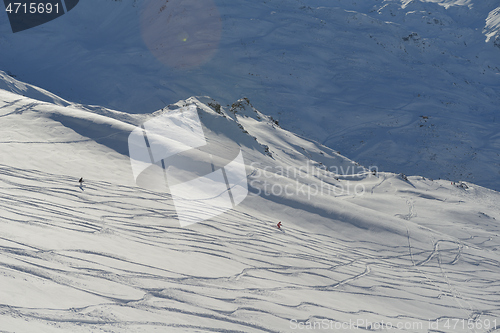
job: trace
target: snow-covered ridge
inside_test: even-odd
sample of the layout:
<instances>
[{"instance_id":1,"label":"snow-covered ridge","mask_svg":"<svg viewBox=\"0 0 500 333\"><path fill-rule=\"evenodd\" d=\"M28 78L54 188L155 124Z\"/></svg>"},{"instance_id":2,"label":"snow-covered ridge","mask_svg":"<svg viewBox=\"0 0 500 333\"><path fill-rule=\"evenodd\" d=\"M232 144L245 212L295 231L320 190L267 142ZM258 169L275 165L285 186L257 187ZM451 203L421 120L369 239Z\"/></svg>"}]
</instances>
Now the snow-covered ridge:
<instances>
[{"instance_id":1,"label":"snow-covered ridge","mask_svg":"<svg viewBox=\"0 0 500 333\"><path fill-rule=\"evenodd\" d=\"M0 89L0 260L1 330L9 332L164 332L290 332L320 324L336 330L335 325L355 322L359 329L374 330L385 322L402 327L399 331L416 332L434 330L452 333L454 320L474 325L477 332L490 332L500 325L498 282L500 262L499 193L473 184L368 170L331 149L280 128L275 121L253 107L250 100L241 99L227 107L208 97L184 99L152 114L132 115L95 106L69 105L65 107L37 100ZM247 167L250 195L235 209L188 228L180 228L170 193L136 186L126 150L127 134L144 121L187 105L195 105L211 152L222 160L230 158L234 146L242 150ZM281 231L274 226L280 220L284 223ZM190 154L194 162L204 154ZM82 175L85 180L83 187L77 183Z\"/></svg>"},{"instance_id":2,"label":"snow-covered ridge","mask_svg":"<svg viewBox=\"0 0 500 333\"><path fill-rule=\"evenodd\" d=\"M41 101L53 103L57 105L65 106L70 104L69 102L44 89L19 81L15 79L14 75L6 73L7 72L0 71L0 89L6 90L19 95L26 96Z\"/></svg>"},{"instance_id":3,"label":"snow-covered ridge","mask_svg":"<svg viewBox=\"0 0 500 333\"><path fill-rule=\"evenodd\" d=\"M489 42L492 38L495 42L495 46L500 47L500 42L498 41L500 34L500 7L497 7L497 8L491 11L488 16L486 20L486 24L484 32L487 38L486 41Z\"/></svg>"}]
</instances>

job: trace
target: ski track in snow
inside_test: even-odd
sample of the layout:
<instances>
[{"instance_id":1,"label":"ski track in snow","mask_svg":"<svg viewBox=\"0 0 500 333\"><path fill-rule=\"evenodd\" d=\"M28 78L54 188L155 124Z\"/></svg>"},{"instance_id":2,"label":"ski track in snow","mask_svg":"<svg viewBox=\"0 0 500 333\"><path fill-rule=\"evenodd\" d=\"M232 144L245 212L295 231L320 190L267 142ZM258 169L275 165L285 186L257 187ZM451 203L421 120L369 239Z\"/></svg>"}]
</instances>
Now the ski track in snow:
<instances>
[{"instance_id":1,"label":"ski track in snow","mask_svg":"<svg viewBox=\"0 0 500 333\"><path fill-rule=\"evenodd\" d=\"M317 233L285 225L283 234L270 228L269 222L241 211L232 211L188 229L178 227L173 206L168 195L102 181L86 182L82 191L70 177L0 165L0 224L7 233L0 233L0 279L6 282L15 280L25 288L24 296L4 296L0 302L0 321L5 332L21 332L20 327L41 328L47 332L197 332L291 332L290 319L301 322L327 319L342 322L363 318L370 321L421 322L443 318L494 320L500 318L499 265L498 254L477 242L437 240L431 248L413 241L407 227L408 246L395 245L388 241L377 243L367 240L345 241L341 235ZM400 217L408 226L416 216L416 202L408 199L409 213ZM382 190L379 182L374 182L373 189ZM461 332L440 327L443 332ZM204 261L213 266L208 271ZM2 295L8 295L9 290L2 290Z\"/></svg>"}]
</instances>

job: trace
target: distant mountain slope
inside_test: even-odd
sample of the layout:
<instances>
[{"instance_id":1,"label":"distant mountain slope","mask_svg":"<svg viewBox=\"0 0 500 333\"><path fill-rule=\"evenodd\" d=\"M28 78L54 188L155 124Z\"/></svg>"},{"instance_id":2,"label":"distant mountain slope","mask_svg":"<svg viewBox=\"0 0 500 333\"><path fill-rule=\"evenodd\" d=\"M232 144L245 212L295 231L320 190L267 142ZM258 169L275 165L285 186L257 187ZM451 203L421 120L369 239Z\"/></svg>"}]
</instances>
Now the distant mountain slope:
<instances>
[{"instance_id":1,"label":"distant mountain slope","mask_svg":"<svg viewBox=\"0 0 500 333\"><path fill-rule=\"evenodd\" d=\"M168 6L146 7L147 1L86 0L66 15L45 25L12 35L7 20L0 20L0 68L25 81L52 91L65 99L85 104L95 104L132 113L149 113L175 101L195 95L209 95L227 106L237 98L248 96L259 109L279 120L282 127L314 139L366 165L376 165L385 170L474 182L495 189L500 189L500 163L498 131L500 54L498 43L498 4L495 0L389 1L290 1L274 0L261 2L216 0L196 9L195 2L170 1ZM222 22L214 25L206 53L196 49L196 36L204 35L207 14ZM177 58L203 64L197 68L176 62ZM146 44L156 41L160 54L152 54ZM201 52L203 59L190 58ZM165 18L176 17L172 23Z\"/></svg>"},{"instance_id":2,"label":"distant mountain slope","mask_svg":"<svg viewBox=\"0 0 500 333\"><path fill-rule=\"evenodd\" d=\"M8 332L293 332L302 327L324 327L334 331L353 324L356 329L389 332L388 322L402 332L465 332L473 325L475 332L492 332L500 326L498 283L500 260L499 193L470 183L459 183L369 170L326 147L281 128L274 119L256 110L246 98L225 107L208 97L186 99L149 114L128 114L99 107L65 106L44 102L0 89L0 292L0 330ZM179 227L176 208L169 192L136 187L127 153L128 134L145 121L188 105L196 107L208 145L189 154L192 164L200 163L207 148L216 161L229 158L233 147L243 150L250 193L239 206L214 218L185 228ZM284 223L281 231L275 227L278 220ZM83 187L77 183L81 175L85 180Z\"/></svg>"},{"instance_id":3,"label":"distant mountain slope","mask_svg":"<svg viewBox=\"0 0 500 333\"><path fill-rule=\"evenodd\" d=\"M490 12L486 20L486 24L484 32L485 33L487 37L487 41L493 40L495 46L500 47L500 7L496 8Z\"/></svg>"}]
</instances>

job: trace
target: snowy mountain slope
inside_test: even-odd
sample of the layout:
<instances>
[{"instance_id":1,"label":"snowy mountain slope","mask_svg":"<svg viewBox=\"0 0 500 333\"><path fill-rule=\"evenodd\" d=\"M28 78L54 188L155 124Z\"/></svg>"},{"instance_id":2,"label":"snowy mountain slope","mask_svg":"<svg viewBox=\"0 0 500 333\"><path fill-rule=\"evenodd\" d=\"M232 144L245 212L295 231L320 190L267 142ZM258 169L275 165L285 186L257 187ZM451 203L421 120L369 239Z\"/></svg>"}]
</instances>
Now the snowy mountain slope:
<instances>
[{"instance_id":1,"label":"snowy mountain slope","mask_svg":"<svg viewBox=\"0 0 500 333\"><path fill-rule=\"evenodd\" d=\"M34 99L59 105L65 106L70 104L70 103L51 93L45 90L32 85L21 82L15 79L9 75L2 71L0 71L0 89L4 90L9 91L18 95L27 96Z\"/></svg>"},{"instance_id":2,"label":"snowy mountain slope","mask_svg":"<svg viewBox=\"0 0 500 333\"><path fill-rule=\"evenodd\" d=\"M497 40L500 40L500 7L496 8L490 12L486 20L486 25L484 31L487 37L488 42L493 39L496 46L500 45L500 42Z\"/></svg>"},{"instance_id":3,"label":"snowy mountain slope","mask_svg":"<svg viewBox=\"0 0 500 333\"><path fill-rule=\"evenodd\" d=\"M353 329L408 332L440 331L445 332L493 332L499 316L498 295L500 194L477 185L404 176L367 170L326 147L282 129L269 117L256 110L245 98L226 108L209 98L193 98L173 104L153 114L131 115L97 107L86 109L79 105L59 106L0 90L0 211L0 308L0 330L9 332L293 332L310 325L326 325L331 332L338 325L356 325ZM237 208L205 222L180 229L170 193L135 186L128 156L121 154L129 133L143 121L188 104L196 105L210 151L222 159L231 159L234 144L243 151L248 175L250 194ZM202 162L205 150L189 155L196 162ZM272 227L279 219L285 224L282 232ZM85 186L79 189L77 179L84 175ZM389 330L387 322L400 327Z\"/></svg>"},{"instance_id":4,"label":"snowy mountain slope","mask_svg":"<svg viewBox=\"0 0 500 333\"><path fill-rule=\"evenodd\" d=\"M4 13L0 23L0 68L25 81L45 88L69 100L85 104L100 105L132 113L150 113L173 101L196 95L209 95L224 105L231 104L235 98L248 96L256 107L279 121L282 127L314 139L366 165L376 165L385 170L410 174L424 174L428 177L470 181L496 190L500 189L498 141L499 70L498 25L498 2L493 0L393 1L266 1L222 0L206 1L197 9L192 1L173 1L161 11L164 2L88 0L57 20L17 34L12 34ZM198 50L196 45L204 31L210 31L211 46ZM163 15L175 17L174 21L165 23L164 35L147 22L162 22ZM151 53L151 41L157 41L162 54ZM208 14L208 22L222 22L204 30ZM188 59L199 66L190 66L177 59ZM192 58L192 53L204 55L202 59Z\"/></svg>"}]
</instances>

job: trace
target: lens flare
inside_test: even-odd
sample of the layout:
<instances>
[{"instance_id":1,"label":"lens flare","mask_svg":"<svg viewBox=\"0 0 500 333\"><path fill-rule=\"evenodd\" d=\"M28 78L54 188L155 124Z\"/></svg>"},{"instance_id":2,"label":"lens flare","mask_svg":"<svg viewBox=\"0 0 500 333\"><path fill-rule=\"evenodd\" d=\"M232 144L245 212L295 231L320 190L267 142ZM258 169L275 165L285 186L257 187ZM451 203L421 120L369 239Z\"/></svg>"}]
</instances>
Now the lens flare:
<instances>
[{"instance_id":1,"label":"lens flare","mask_svg":"<svg viewBox=\"0 0 500 333\"><path fill-rule=\"evenodd\" d=\"M143 40L149 49L158 60L171 67L179 69L188 69L200 66L210 60L217 51L221 36L222 26L221 17L213 0L147 0L141 13L141 31Z\"/></svg>"}]
</instances>

